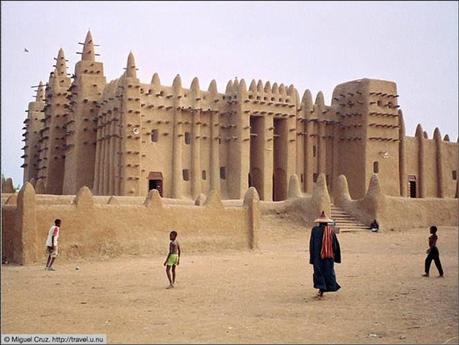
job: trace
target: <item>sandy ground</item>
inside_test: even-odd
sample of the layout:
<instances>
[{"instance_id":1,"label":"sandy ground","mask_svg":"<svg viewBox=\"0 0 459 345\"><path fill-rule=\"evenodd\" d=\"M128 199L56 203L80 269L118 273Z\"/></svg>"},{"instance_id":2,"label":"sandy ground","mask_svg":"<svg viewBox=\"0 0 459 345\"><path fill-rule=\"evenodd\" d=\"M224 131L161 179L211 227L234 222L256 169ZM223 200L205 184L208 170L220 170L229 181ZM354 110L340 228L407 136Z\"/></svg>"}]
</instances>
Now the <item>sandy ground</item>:
<instances>
[{"instance_id":1,"label":"sandy ground","mask_svg":"<svg viewBox=\"0 0 459 345\"><path fill-rule=\"evenodd\" d=\"M179 267L176 288L168 290L162 264L165 257L126 257L95 262L84 261L72 262L57 261L55 272L48 272L38 265L24 267L7 265L2 267L2 333L106 333L110 343L428 343L458 343L458 233L456 228L440 228L438 233L440 254L446 278L437 278L437 271L433 264L430 278L421 278L428 234L428 229L411 229L403 232L359 233L339 233L344 263L334 266L342 288L339 292L326 295L323 300L316 300L312 282L312 268L307 261L310 229L306 229L286 219L264 216L259 251L231 251L214 254L186 254L186 243L181 243L184 253Z\"/></svg>"}]
</instances>

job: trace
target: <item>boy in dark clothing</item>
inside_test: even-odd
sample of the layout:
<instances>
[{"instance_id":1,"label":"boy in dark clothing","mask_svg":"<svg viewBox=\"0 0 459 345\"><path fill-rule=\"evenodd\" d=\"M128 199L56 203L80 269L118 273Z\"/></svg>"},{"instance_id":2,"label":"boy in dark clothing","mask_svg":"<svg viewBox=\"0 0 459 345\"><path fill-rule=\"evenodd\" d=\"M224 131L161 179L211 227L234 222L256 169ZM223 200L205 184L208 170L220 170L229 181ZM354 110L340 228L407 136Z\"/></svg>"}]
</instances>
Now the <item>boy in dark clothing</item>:
<instances>
[{"instance_id":1,"label":"boy in dark clothing","mask_svg":"<svg viewBox=\"0 0 459 345\"><path fill-rule=\"evenodd\" d=\"M444 272L443 271L440 260L439 255L439 251L436 245L436 244L438 237L436 234L437 230L437 226L431 226L430 229L431 236L429 238L429 249L425 252L428 254L425 260L425 273L422 275L425 277L429 277L429 274L430 266L433 259L439 272L439 277L443 277Z\"/></svg>"}]
</instances>

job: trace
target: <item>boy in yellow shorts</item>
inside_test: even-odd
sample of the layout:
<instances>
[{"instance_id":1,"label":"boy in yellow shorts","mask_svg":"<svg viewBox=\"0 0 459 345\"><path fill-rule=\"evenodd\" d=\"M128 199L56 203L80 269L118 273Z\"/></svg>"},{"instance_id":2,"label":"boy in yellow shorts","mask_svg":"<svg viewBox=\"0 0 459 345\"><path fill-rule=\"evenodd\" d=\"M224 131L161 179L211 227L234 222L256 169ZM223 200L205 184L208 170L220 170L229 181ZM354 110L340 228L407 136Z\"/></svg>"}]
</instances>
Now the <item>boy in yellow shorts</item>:
<instances>
[{"instance_id":1,"label":"boy in yellow shorts","mask_svg":"<svg viewBox=\"0 0 459 345\"><path fill-rule=\"evenodd\" d=\"M179 243L176 241L177 235L177 231L170 231L170 237L169 252L167 257L163 265L166 266L166 273L170 284L167 288L169 289L174 287L176 276L175 268L179 265L180 257L181 252ZM170 273L172 267L172 278Z\"/></svg>"}]
</instances>

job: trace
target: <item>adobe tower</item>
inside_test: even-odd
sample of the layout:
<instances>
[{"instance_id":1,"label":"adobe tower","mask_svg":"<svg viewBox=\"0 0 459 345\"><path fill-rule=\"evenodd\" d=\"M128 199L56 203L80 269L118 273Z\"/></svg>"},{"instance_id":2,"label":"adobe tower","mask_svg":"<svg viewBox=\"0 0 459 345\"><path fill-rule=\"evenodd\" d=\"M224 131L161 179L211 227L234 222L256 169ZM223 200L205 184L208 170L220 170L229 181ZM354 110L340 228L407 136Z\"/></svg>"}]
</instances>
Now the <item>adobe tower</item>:
<instances>
[{"instance_id":1,"label":"adobe tower","mask_svg":"<svg viewBox=\"0 0 459 345\"><path fill-rule=\"evenodd\" d=\"M97 140L97 129L99 102L106 83L103 71L103 64L95 61L95 46L90 32L88 32L84 43L80 61L76 64L75 68L74 79L69 90L69 95L70 110L67 117L65 138L66 144L65 149L65 162L63 186L63 194L74 194L83 186L93 187Z\"/></svg>"}]
</instances>

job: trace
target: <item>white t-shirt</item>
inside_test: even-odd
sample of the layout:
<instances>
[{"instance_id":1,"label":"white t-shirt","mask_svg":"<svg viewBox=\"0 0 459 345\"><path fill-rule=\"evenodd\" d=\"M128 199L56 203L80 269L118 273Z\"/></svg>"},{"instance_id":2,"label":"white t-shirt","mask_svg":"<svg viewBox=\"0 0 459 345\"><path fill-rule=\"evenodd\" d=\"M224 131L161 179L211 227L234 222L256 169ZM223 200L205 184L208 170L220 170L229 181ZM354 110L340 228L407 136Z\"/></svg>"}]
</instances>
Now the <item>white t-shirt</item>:
<instances>
[{"instance_id":1,"label":"white t-shirt","mask_svg":"<svg viewBox=\"0 0 459 345\"><path fill-rule=\"evenodd\" d=\"M50 229L48 233L48 236L46 242L46 246L52 247L53 245L55 246L57 246L57 240L59 236L59 230L60 230L58 226L53 225ZM54 237L54 244L52 243L53 235Z\"/></svg>"}]
</instances>

